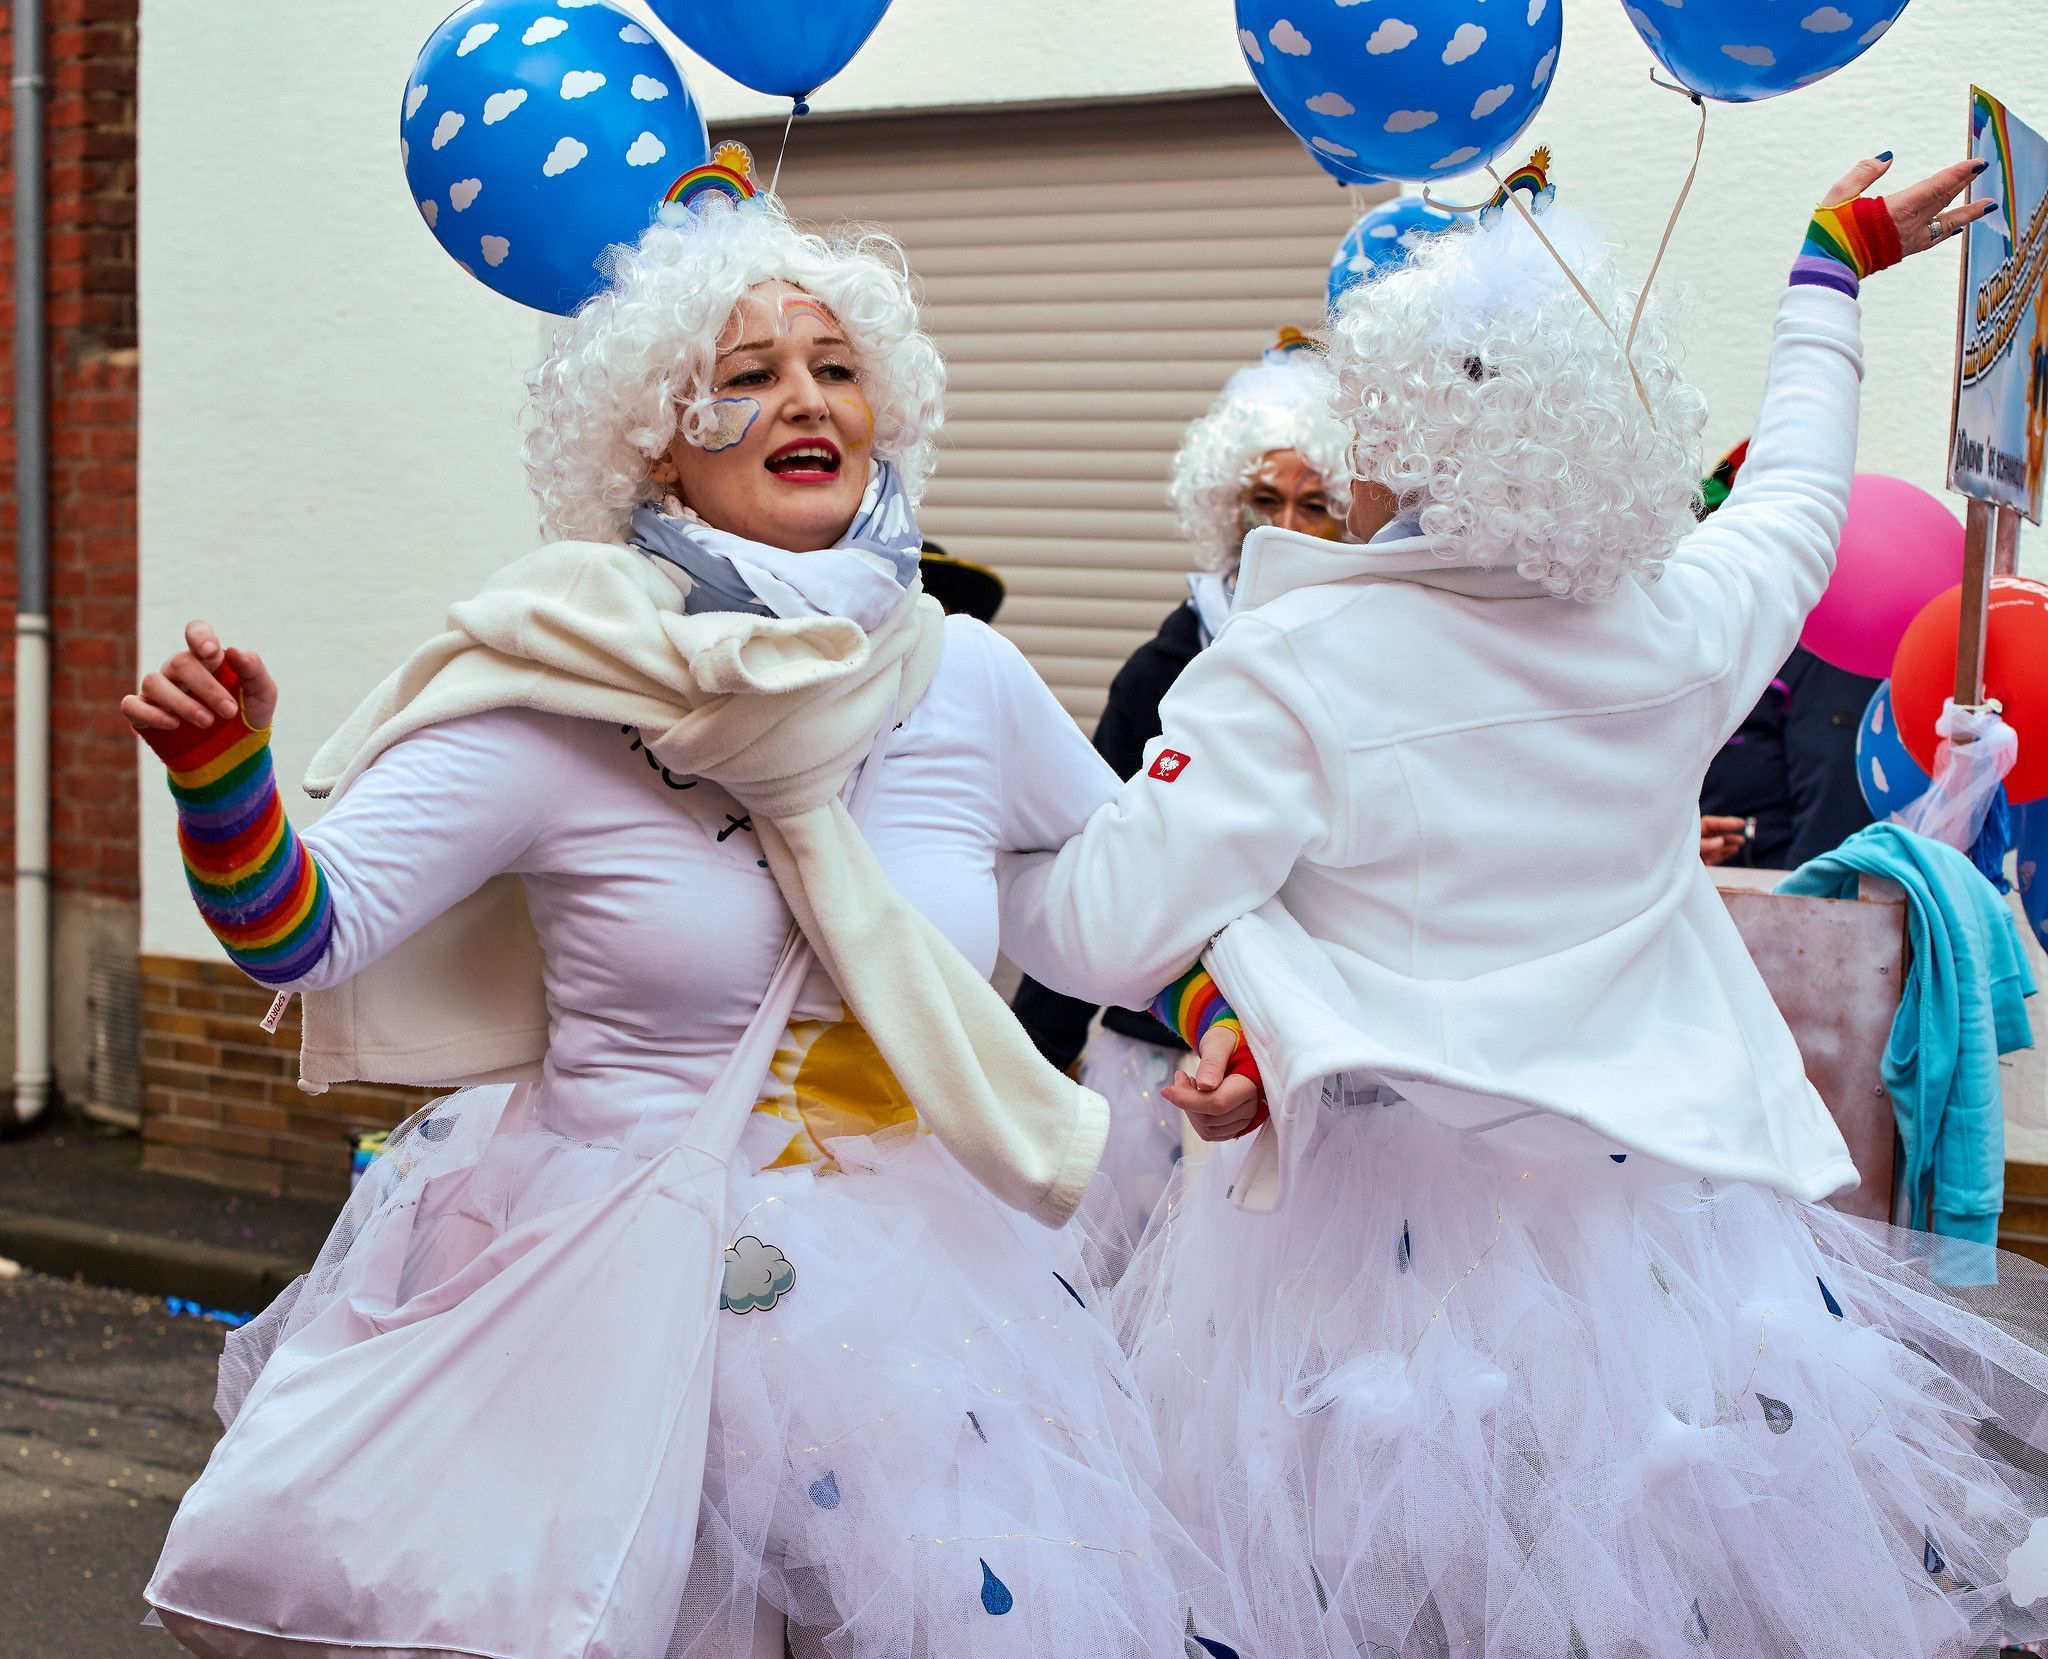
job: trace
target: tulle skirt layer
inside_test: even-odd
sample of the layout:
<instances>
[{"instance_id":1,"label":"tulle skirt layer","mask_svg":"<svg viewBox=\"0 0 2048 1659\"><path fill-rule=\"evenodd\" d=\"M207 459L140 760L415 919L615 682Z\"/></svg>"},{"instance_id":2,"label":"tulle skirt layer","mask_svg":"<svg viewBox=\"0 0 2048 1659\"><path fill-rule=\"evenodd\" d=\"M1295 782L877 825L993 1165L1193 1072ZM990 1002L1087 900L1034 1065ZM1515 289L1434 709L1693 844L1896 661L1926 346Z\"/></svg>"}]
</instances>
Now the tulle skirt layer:
<instances>
[{"instance_id":1,"label":"tulle skirt layer","mask_svg":"<svg viewBox=\"0 0 2048 1659\"><path fill-rule=\"evenodd\" d=\"M1183 1053L1099 1027L1091 1036L1080 1066L1080 1082L1106 1099L1110 1114L1110 1130L1100 1170L1115 1196L1118 1214L1128 1239L1138 1240L1162 1197L1181 1152L1181 1114L1159 1091L1172 1081Z\"/></svg>"},{"instance_id":2,"label":"tulle skirt layer","mask_svg":"<svg viewBox=\"0 0 2048 1659\"><path fill-rule=\"evenodd\" d=\"M673 1659L747 1655L763 1601L789 1618L800 1650L841 1659L1002 1659L1085 1653L1113 1659L1181 1652L1192 1622L1205 1633L1228 1605L1217 1576L1153 1495L1160 1476L1150 1431L1096 1291L1103 1253L1084 1224L1055 1233L997 1206L931 1138L906 1130L830 1143L838 1168L767 1169L789 1131L758 1118L729 1185L727 1266L698 1544ZM577 1143L521 1121L517 1091L479 1088L437 1103L398 1136L355 1195L314 1272L229 1343L219 1403L230 1419L271 1350L348 1288L379 1230L414 1205L407 1291L435 1284L504 1229L609 1188L635 1153ZM563 1399L561 1433L604 1434L603 1400ZM620 1328L631 1329L633 1305L664 1293L662 1284L620 1284Z\"/></svg>"},{"instance_id":3,"label":"tulle skirt layer","mask_svg":"<svg viewBox=\"0 0 2048 1659\"><path fill-rule=\"evenodd\" d=\"M2047 1432L2048 1274L2006 1257L1998 1290L1949 1294L1929 1282L1922 1240L1746 1185L1713 1183L1590 1144L1582 1155L1529 1158L1395 1104L1327 1109L1286 1207L1270 1216L1242 1213L1223 1195L1242 1153L1234 1148L1179 1176L1116 1300L1126 1344L1159 1433L1174 1510L1232 1577L1235 1626L1258 1654L1383 1659L1482 1653L1493 1659L1848 1659L1961 1659L1999 1640L2048 1636Z\"/></svg>"}]
</instances>

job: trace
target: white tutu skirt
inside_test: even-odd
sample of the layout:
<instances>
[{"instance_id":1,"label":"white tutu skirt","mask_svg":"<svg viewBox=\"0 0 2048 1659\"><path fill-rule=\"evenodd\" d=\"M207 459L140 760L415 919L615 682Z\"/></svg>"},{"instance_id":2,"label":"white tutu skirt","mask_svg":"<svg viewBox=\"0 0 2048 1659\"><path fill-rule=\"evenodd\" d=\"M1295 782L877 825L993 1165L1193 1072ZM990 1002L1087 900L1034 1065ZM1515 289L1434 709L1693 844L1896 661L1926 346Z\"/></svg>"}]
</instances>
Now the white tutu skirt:
<instances>
[{"instance_id":1,"label":"white tutu skirt","mask_svg":"<svg viewBox=\"0 0 2048 1659\"><path fill-rule=\"evenodd\" d=\"M1115 1305L1161 1440L1171 1506L1232 1577L1246 1653L1338 1659L1478 1654L1500 1659L1963 1659L2004 1638L2048 1635L2048 1593L2048 1489L2038 1476L2048 1373L2039 1338L1932 1287L1917 1254L1927 1241L1742 1184L1708 1183L1635 1155L1519 1156L1493 1139L1451 1130L1401 1103L1326 1109L1284 1209L1247 1215L1225 1198L1241 1147L1178 1176ZM2006 1314L2048 1320L2048 1285L2032 1265L2000 1258Z\"/></svg>"},{"instance_id":2,"label":"white tutu skirt","mask_svg":"<svg viewBox=\"0 0 2048 1659\"><path fill-rule=\"evenodd\" d=\"M931 1138L906 1129L830 1143L842 1170L760 1168L788 1138L786 1125L756 1117L728 1190L728 1259L698 1544L671 1659L727 1659L748 1654L762 1600L789 1617L799 1650L846 1659L1041 1659L1050 1653L1133 1658L1182 1653L1191 1623L1205 1635L1227 1604L1218 1578L1153 1495L1160 1474L1148 1427L1099 1298L1084 1227L1053 1232L997 1206ZM630 1153L572 1142L519 1121L518 1092L494 1087L438 1101L397 1135L356 1193L314 1271L230 1341L221 1369L220 1412L230 1420L271 1351L347 1289L376 1234L407 1205L418 1204L406 1291L428 1288L506 1228L613 1185ZM603 1434L604 1401L563 1398L560 1433ZM661 1285L620 1285L624 1301L661 1294Z\"/></svg>"},{"instance_id":3,"label":"white tutu skirt","mask_svg":"<svg viewBox=\"0 0 2048 1659\"><path fill-rule=\"evenodd\" d=\"M1111 1124L1100 1169L1115 1195L1117 1212L1128 1240L1139 1239L1165 1191L1181 1151L1181 1114L1159 1091L1173 1081L1183 1052L1098 1027L1092 1035L1080 1063L1079 1082L1107 1100Z\"/></svg>"}]
</instances>

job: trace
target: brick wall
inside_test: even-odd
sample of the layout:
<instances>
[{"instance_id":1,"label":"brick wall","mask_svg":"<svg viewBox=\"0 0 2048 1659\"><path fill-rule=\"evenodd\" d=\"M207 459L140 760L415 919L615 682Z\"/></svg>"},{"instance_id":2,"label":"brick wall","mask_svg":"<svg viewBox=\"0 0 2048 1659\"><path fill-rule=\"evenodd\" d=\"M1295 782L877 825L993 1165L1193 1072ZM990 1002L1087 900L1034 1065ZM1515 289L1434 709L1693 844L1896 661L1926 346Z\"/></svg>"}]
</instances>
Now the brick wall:
<instances>
[{"instance_id":1,"label":"brick wall","mask_svg":"<svg viewBox=\"0 0 2048 1659\"><path fill-rule=\"evenodd\" d=\"M136 486L138 354L135 269L137 0L47 0L46 99L53 628L53 863L56 888L129 900L139 897L136 748L113 708L136 677ZM0 532L10 544L0 577L0 605L14 606L13 249L0 232ZM12 844L11 722L0 723L0 844ZM0 2L0 62L8 61L12 6ZM0 228L12 206L11 175L0 167ZM0 630L0 662L11 675L12 630ZM0 118L0 144L11 142L12 100Z\"/></svg>"},{"instance_id":2,"label":"brick wall","mask_svg":"<svg viewBox=\"0 0 2048 1659\"><path fill-rule=\"evenodd\" d=\"M328 1200L347 1195L350 1131L392 1127L430 1096L428 1092L371 1085L343 1086L314 1097L296 1087L300 1004L295 998L275 1037L260 1028L273 996L227 964L149 955L142 957L144 1167L244 1187Z\"/></svg>"}]
</instances>

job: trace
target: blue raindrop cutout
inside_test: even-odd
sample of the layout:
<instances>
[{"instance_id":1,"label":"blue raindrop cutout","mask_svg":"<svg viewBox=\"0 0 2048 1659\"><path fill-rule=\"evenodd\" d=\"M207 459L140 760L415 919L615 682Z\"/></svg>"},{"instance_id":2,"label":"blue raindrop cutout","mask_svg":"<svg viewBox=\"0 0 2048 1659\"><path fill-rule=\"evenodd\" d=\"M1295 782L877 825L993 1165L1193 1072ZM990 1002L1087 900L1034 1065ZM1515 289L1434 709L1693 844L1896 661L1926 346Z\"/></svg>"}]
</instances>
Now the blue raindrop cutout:
<instances>
[{"instance_id":1,"label":"blue raindrop cutout","mask_svg":"<svg viewBox=\"0 0 2048 1659\"><path fill-rule=\"evenodd\" d=\"M1412 1246L1408 1223L1404 1221L1403 1229L1397 1250L1396 1263L1398 1271L1404 1273L1409 1271L1412 1261Z\"/></svg>"},{"instance_id":2,"label":"blue raindrop cutout","mask_svg":"<svg viewBox=\"0 0 2048 1659\"><path fill-rule=\"evenodd\" d=\"M1704 1647L1709 1640L1709 1628L1699 1603L1696 1598L1692 1605L1690 1617L1684 1628L1686 1639L1694 1645Z\"/></svg>"},{"instance_id":3,"label":"blue raindrop cutout","mask_svg":"<svg viewBox=\"0 0 2048 1659\"><path fill-rule=\"evenodd\" d=\"M816 1507L825 1510L833 1510L840 1506L841 1498L835 1472L828 1471L825 1475L811 1483L808 1489L809 1498Z\"/></svg>"},{"instance_id":4,"label":"blue raindrop cutout","mask_svg":"<svg viewBox=\"0 0 2048 1659\"><path fill-rule=\"evenodd\" d=\"M977 1413L969 1409L966 1413L968 1421L984 1445L990 1444L988 1434L979 1420Z\"/></svg>"},{"instance_id":5,"label":"blue raindrop cutout","mask_svg":"<svg viewBox=\"0 0 2048 1659\"><path fill-rule=\"evenodd\" d=\"M1817 1277L1817 1281L1826 1310L1839 1321L1845 1317L1843 1309L1824 1281Z\"/></svg>"},{"instance_id":6,"label":"blue raindrop cutout","mask_svg":"<svg viewBox=\"0 0 2048 1659\"><path fill-rule=\"evenodd\" d=\"M1618 1164L1627 1162L1627 1154L1609 1154L1610 1160Z\"/></svg>"},{"instance_id":7,"label":"blue raindrop cutout","mask_svg":"<svg viewBox=\"0 0 2048 1659\"><path fill-rule=\"evenodd\" d=\"M1086 1307L1085 1303L1073 1286L1063 1275L1055 1271L1053 1275L1067 1293L1079 1306Z\"/></svg>"},{"instance_id":8,"label":"blue raindrop cutout","mask_svg":"<svg viewBox=\"0 0 2048 1659\"><path fill-rule=\"evenodd\" d=\"M1221 1642L1199 1635L1195 1627L1194 1613L1191 1608L1186 1621L1184 1649L1186 1659L1240 1659L1237 1650Z\"/></svg>"},{"instance_id":9,"label":"blue raindrop cutout","mask_svg":"<svg viewBox=\"0 0 2048 1659\"><path fill-rule=\"evenodd\" d=\"M1930 1576L1939 1576L1947 1571L1947 1563L1944 1556L1934 1541L1930 1532L1924 1535L1923 1564L1926 1571Z\"/></svg>"},{"instance_id":10,"label":"blue raindrop cutout","mask_svg":"<svg viewBox=\"0 0 2048 1659\"><path fill-rule=\"evenodd\" d=\"M993 1616L1000 1616L1009 1613L1014 1605L1014 1598L1010 1590L992 1571L985 1559L980 1559L983 1572L983 1580L981 1590L981 1600L986 1612Z\"/></svg>"}]
</instances>

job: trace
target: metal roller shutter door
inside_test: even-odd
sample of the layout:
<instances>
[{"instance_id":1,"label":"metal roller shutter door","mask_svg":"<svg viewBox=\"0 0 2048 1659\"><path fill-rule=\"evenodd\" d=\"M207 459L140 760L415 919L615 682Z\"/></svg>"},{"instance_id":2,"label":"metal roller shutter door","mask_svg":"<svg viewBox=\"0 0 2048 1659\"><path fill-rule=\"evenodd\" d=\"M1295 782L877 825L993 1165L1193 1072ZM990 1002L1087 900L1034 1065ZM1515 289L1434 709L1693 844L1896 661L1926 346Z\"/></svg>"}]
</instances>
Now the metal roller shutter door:
<instances>
[{"instance_id":1,"label":"metal roller shutter door","mask_svg":"<svg viewBox=\"0 0 2048 1659\"><path fill-rule=\"evenodd\" d=\"M996 567L1010 589L998 626L1024 650L1078 720L1092 727L1112 674L1183 594L1189 554L1162 493L1184 426L1206 408L1229 373L1258 354L1281 325L1317 326L1329 256L1365 199L1329 184L1255 95L1231 95L1182 101L800 123L792 136L782 192L799 219L877 226L898 237L922 286L928 325L948 361L950 391L939 466L922 517L928 535L955 554ZM767 175L782 135L778 128L738 129Z\"/></svg>"}]
</instances>

